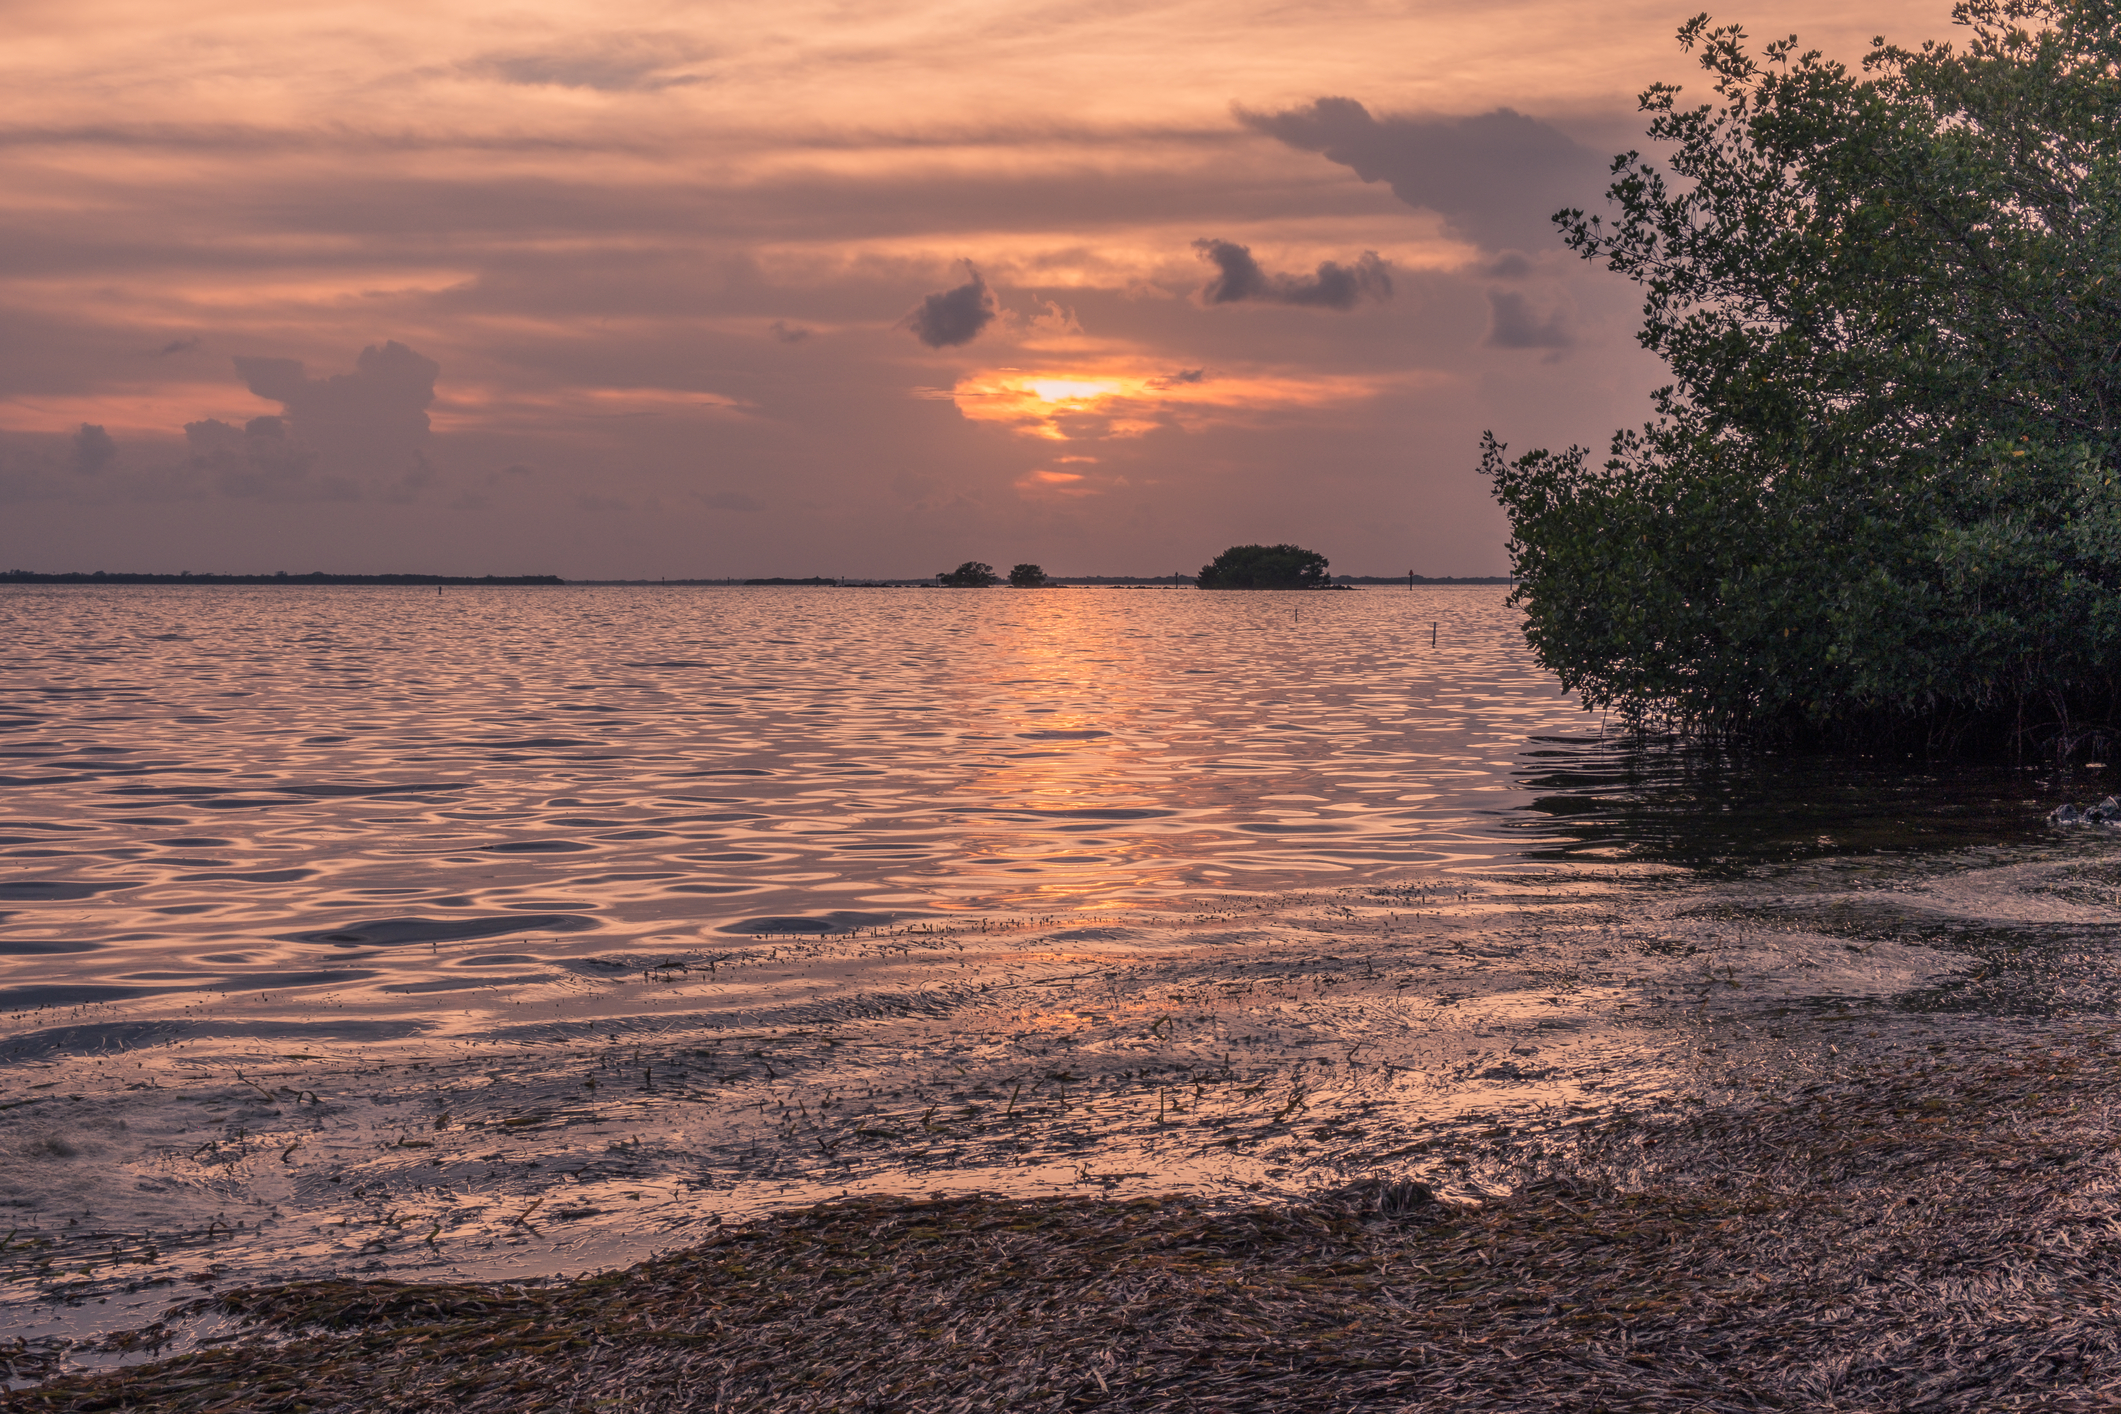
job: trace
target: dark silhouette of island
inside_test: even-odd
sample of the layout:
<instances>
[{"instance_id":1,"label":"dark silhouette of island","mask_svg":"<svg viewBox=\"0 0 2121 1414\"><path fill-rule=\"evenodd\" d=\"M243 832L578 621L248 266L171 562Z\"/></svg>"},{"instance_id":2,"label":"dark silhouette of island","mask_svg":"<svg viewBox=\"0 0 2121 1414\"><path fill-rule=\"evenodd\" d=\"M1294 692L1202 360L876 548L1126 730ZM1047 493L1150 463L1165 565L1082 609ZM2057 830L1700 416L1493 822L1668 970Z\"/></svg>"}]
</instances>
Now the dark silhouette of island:
<instances>
[{"instance_id":1,"label":"dark silhouette of island","mask_svg":"<svg viewBox=\"0 0 2121 1414\"><path fill-rule=\"evenodd\" d=\"M1196 580L1197 587L1209 590L1314 590L1334 587L1327 572L1329 563L1325 555L1290 544L1263 545L1251 544L1230 547L1201 570Z\"/></svg>"},{"instance_id":2,"label":"dark silhouette of island","mask_svg":"<svg viewBox=\"0 0 2121 1414\"><path fill-rule=\"evenodd\" d=\"M0 572L0 583L41 584L139 584L280 586L290 585L559 586L568 582L555 575L487 576L457 576L422 574L329 574L319 571L294 576L283 571L272 574L196 574L188 572L173 574L96 571L92 572L42 573L24 570Z\"/></svg>"}]
</instances>

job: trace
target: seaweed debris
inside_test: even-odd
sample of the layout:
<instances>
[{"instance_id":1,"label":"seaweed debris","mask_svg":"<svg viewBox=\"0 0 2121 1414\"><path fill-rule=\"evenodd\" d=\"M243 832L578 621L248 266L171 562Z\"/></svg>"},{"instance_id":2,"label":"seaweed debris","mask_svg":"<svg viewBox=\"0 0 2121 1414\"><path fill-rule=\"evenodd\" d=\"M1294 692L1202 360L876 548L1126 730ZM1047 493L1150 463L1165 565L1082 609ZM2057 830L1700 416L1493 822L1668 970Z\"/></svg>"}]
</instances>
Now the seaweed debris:
<instances>
[{"instance_id":1,"label":"seaweed debris","mask_svg":"<svg viewBox=\"0 0 2121 1414\"><path fill-rule=\"evenodd\" d=\"M1593 1119L1527 1157L1515 1192L1475 1205L1384 1176L1288 1206L1224 1209L1191 1199L858 1199L810 1207L724 1230L703 1245L613 1273L541 1285L315 1281L229 1291L191 1305L252 1322L245 1339L150 1365L66 1376L3 1397L21 1414L156 1411L908 1410L1321 1411L1367 1408L1569 1411L2111 1409L2121 1387L2121 1225L2116 1224L2114 1028L2066 1022L1907 1059L1861 1061L1786 1092L1680 1112Z\"/></svg>"}]
</instances>

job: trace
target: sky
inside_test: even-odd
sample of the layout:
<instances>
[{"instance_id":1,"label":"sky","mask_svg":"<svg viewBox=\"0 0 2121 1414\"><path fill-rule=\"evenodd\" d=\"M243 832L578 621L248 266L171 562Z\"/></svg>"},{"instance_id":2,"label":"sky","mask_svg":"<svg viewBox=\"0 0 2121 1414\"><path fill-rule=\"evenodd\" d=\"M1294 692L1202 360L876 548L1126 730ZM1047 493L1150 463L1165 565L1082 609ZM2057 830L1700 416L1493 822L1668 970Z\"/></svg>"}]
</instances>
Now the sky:
<instances>
[{"instance_id":1,"label":"sky","mask_svg":"<svg viewBox=\"0 0 2121 1414\"><path fill-rule=\"evenodd\" d=\"M1516 448L1594 444L1644 417L1661 369L1635 342L1639 292L1562 249L1548 217L1561 206L1601 209L1610 155L1642 144L1636 94L1658 80L1709 88L1672 36L1691 9L1637 0L1409 0L1369 3L886 0L755 3L264 3L246 0L7 0L0 58L0 570L540 574L585 578L927 575L971 559L1071 575L1191 573L1230 544L1294 542L1327 555L1336 574L1504 574L1508 526L1475 468L1484 429ZM1950 37L1948 4L1888 2L1864 10L1807 0L1718 13L1763 41L1788 34L1853 63L1872 39Z\"/></svg>"}]
</instances>

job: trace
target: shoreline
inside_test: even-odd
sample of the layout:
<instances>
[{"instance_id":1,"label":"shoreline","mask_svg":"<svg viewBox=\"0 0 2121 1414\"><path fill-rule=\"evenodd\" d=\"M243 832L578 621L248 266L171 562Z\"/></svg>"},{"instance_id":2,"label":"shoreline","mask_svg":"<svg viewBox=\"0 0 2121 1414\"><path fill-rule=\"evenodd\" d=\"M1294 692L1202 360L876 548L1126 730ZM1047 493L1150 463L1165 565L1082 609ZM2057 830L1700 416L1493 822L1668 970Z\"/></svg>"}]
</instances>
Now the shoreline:
<instances>
[{"instance_id":1,"label":"shoreline","mask_svg":"<svg viewBox=\"0 0 2121 1414\"><path fill-rule=\"evenodd\" d=\"M2113 1117L2121 1103L2112 1020L1972 1021L1923 1046L1836 1054L1848 1030L1824 1017L1802 1025L1823 1060L1756 1091L1482 1137L1467 1159L1505 1193L1480 1202L1436 1201L1386 1174L1291 1203L1240 1208L1191 1198L865 1198L779 1213L621 1271L547 1284L314 1281L224 1291L192 1305L251 1319L252 1335L159 1363L60 1377L9 1395L9 1407L44 1414L108 1408L798 1409L1337 1409L1368 1402L1491 1409L2092 1408L2121 1376L2112 1284L2121 1271Z\"/></svg>"}]
</instances>

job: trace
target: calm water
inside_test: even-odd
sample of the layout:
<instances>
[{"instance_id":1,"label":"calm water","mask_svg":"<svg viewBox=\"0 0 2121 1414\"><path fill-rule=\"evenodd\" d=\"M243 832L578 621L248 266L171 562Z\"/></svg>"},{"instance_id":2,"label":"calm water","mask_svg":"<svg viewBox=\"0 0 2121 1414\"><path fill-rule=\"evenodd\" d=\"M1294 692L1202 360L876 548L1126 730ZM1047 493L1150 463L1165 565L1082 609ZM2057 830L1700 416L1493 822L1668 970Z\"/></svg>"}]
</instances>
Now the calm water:
<instances>
[{"instance_id":1,"label":"calm water","mask_svg":"<svg viewBox=\"0 0 2121 1414\"><path fill-rule=\"evenodd\" d=\"M136 1324L203 1285L302 1271L546 1275L631 1259L733 1217L849 1191L1284 1193L1387 1169L1479 1189L1479 1134L1507 1133L1819 1062L1784 1017L1857 1015L1913 1034L2115 1005L2108 958L2120 878L2107 837L2056 834L2039 817L2073 786L2021 771L1656 751L1610 740L1529 658L1500 588L1213 596L1188 591L89 589L0 588L0 1123L4 1298L29 1335Z\"/></svg>"}]
</instances>

